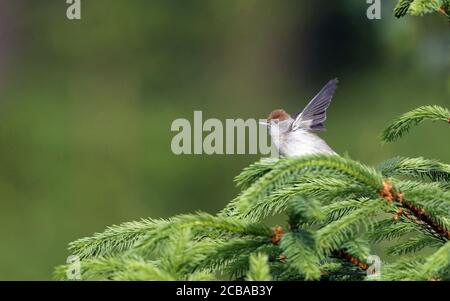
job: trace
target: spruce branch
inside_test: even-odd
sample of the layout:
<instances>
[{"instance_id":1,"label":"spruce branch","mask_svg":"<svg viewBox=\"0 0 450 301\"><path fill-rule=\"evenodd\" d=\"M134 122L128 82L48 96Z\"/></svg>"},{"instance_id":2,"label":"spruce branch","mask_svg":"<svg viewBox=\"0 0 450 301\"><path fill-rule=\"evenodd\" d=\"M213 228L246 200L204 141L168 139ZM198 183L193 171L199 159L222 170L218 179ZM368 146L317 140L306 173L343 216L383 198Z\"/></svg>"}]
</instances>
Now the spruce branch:
<instances>
[{"instance_id":1,"label":"spruce branch","mask_svg":"<svg viewBox=\"0 0 450 301\"><path fill-rule=\"evenodd\" d=\"M80 262L80 280L185 280L192 279L203 280L212 280L212 275L204 271L192 272L192 267L203 261L203 260L210 251L213 244L209 241L204 241L194 244L191 239L191 232L187 229L174 234L169 241L172 246L166 256L156 260L148 260L136 254L126 254L122 256L108 257L99 256L85 259ZM58 279L67 279L67 270L73 267L70 265L65 265L57 268L54 276Z\"/></svg>"},{"instance_id":2,"label":"spruce branch","mask_svg":"<svg viewBox=\"0 0 450 301\"><path fill-rule=\"evenodd\" d=\"M345 251L341 250L342 251L337 251L336 253L338 257L342 258L352 264L358 267L363 270L367 270L369 267L367 264L356 257Z\"/></svg>"},{"instance_id":3,"label":"spruce branch","mask_svg":"<svg viewBox=\"0 0 450 301\"><path fill-rule=\"evenodd\" d=\"M168 241L170 247L166 249L166 253L165 256L160 256L158 263L161 268L171 274L175 279L182 280L193 275L192 271L211 253L217 242L213 240L206 238L199 241L193 240L194 236L190 228L183 228L172 234ZM200 273L204 274L201 269Z\"/></svg>"},{"instance_id":4,"label":"spruce branch","mask_svg":"<svg viewBox=\"0 0 450 301\"><path fill-rule=\"evenodd\" d=\"M400 212L414 223L422 225L442 239L445 241L450 238L449 221L445 215L448 213L447 208L449 208L449 193L445 191L440 190L439 186L432 183L423 184L415 183L410 181L406 182L399 182L399 187L408 188L407 196L410 199L406 199L404 193L397 191L389 181L385 181L382 189L380 192L380 196L386 199L391 204L395 202L405 210ZM426 193L430 193L430 189L434 190L431 195ZM439 200L435 200L436 196Z\"/></svg>"},{"instance_id":5,"label":"spruce branch","mask_svg":"<svg viewBox=\"0 0 450 301\"><path fill-rule=\"evenodd\" d=\"M362 271L366 271L369 267L364 259L368 258L370 252L370 248L367 240L362 238L355 238L357 239L350 240L346 242L342 245L340 250L333 251L331 255L353 265Z\"/></svg>"},{"instance_id":6,"label":"spruce branch","mask_svg":"<svg viewBox=\"0 0 450 301\"><path fill-rule=\"evenodd\" d=\"M368 239L361 237L354 238L356 239L346 241L341 247L341 251L343 251L351 255L360 259L360 261L362 261L369 257L371 251Z\"/></svg>"},{"instance_id":7,"label":"spruce branch","mask_svg":"<svg viewBox=\"0 0 450 301\"><path fill-rule=\"evenodd\" d=\"M409 8L408 13L412 16L421 16L425 14L437 12L439 12L441 9L447 2L446 0L414 0L411 4Z\"/></svg>"},{"instance_id":8,"label":"spruce branch","mask_svg":"<svg viewBox=\"0 0 450 301\"><path fill-rule=\"evenodd\" d=\"M427 159L420 157L416 158L396 157L383 162L379 165L378 170L382 173L384 177L401 176L406 176L423 179L428 178L432 181L450 181L450 165L441 162L437 160Z\"/></svg>"},{"instance_id":9,"label":"spruce branch","mask_svg":"<svg viewBox=\"0 0 450 301\"><path fill-rule=\"evenodd\" d=\"M343 200L339 202L332 203L328 205L322 207L323 212L326 217L324 224L328 224L332 222L337 221L356 210L364 208L368 203L373 200L366 198L361 198L359 199L355 199Z\"/></svg>"},{"instance_id":10,"label":"spruce branch","mask_svg":"<svg viewBox=\"0 0 450 301\"><path fill-rule=\"evenodd\" d=\"M237 238L226 242L218 243L204 259L204 260L194 267L194 271L202 270L206 270L211 272L215 271L224 272L232 265L238 265L242 257L246 258L249 254L268 249L271 242L269 238L257 238L247 239ZM247 270L246 263L240 270Z\"/></svg>"},{"instance_id":11,"label":"spruce branch","mask_svg":"<svg viewBox=\"0 0 450 301\"><path fill-rule=\"evenodd\" d=\"M265 199L275 191L284 188L297 181L301 181L303 176L309 172L319 172L332 174L334 173L349 177L361 184L376 190L382 186L382 176L374 169L355 161L337 156L321 155L312 155L308 156L283 158L282 157L272 170L257 180L254 184L244 191L225 208L223 214L231 216L245 217L245 212L250 212L253 205L258 204L265 203ZM282 209L285 204L281 203L281 207L277 209ZM270 210L274 208L269 206L266 209Z\"/></svg>"},{"instance_id":12,"label":"spruce branch","mask_svg":"<svg viewBox=\"0 0 450 301\"><path fill-rule=\"evenodd\" d=\"M313 221L319 221L323 220L325 216L323 213L322 208L320 202L316 199L310 199L307 201L301 197L297 197L290 200L287 207L286 213L288 217L288 223L291 231L294 231L300 228L302 224L307 223Z\"/></svg>"},{"instance_id":13,"label":"spruce branch","mask_svg":"<svg viewBox=\"0 0 450 301\"><path fill-rule=\"evenodd\" d=\"M320 264L320 260L319 258L314 250L314 239L310 232L304 231L286 233L281 240L280 247L283 251L286 257L286 262L291 266L299 273L304 276L305 280L319 280L321 275Z\"/></svg>"},{"instance_id":14,"label":"spruce branch","mask_svg":"<svg viewBox=\"0 0 450 301\"><path fill-rule=\"evenodd\" d=\"M151 254L156 251L163 245L164 240L166 240L174 233L175 233L181 229L192 229L195 233L196 237L215 235L220 235L220 233L224 235L257 236L269 237L272 233L270 228L262 224L256 224L234 218L219 216L215 216L205 213L198 213L196 214L192 214L180 215L170 219L170 222L159 228L147 232L136 247L140 249L147 254Z\"/></svg>"},{"instance_id":15,"label":"spruce branch","mask_svg":"<svg viewBox=\"0 0 450 301\"><path fill-rule=\"evenodd\" d=\"M382 273L384 280L404 280L421 281L425 280L429 281L440 280L450 280L450 242L448 242L433 254L427 258L423 256L412 258L405 257L392 264L386 266Z\"/></svg>"},{"instance_id":16,"label":"spruce branch","mask_svg":"<svg viewBox=\"0 0 450 301\"><path fill-rule=\"evenodd\" d=\"M399 18L404 16L407 15L409 9L411 5L411 3L415 0L400 0L394 9L394 13L395 17Z\"/></svg>"},{"instance_id":17,"label":"spruce branch","mask_svg":"<svg viewBox=\"0 0 450 301\"><path fill-rule=\"evenodd\" d=\"M155 265L155 263L146 261L144 259L137 257L95 257L81 261L80 280L158 280L162 281L167 280L176 280L172 275L162 270ZM69 265L64 265L56 268L54 275L55 279L64 280L71 280L67 278L67 271L72 267Z\"/></svg>"},{"instance_id":18,"label":"spruce branch","mask_svg":"<svg viewBox=\"0 0 450 301\"><path fill-rule=\"evenodd\" d=\"M257 162L256 162L245 168L243 170L239 175L235 177L234 181L238 187L242 189L246 189L252 185L257 179L261 177L274 168L274 167L278 162L278 158L264 158Z\"/></svg>"},{"instance_id":19,"label":"spruce branch","mask_svg":"<svg viewBox=\"0 0 450 301\"><path fill-rule=\"evenodd\" d=\"M436 12L448 18L449 16L449 12L450 0L399 0L394 10L394 17L400 18L407 15L414 16L423 16L423 15Z\"/></svg>"},{"instance_id":20,"label":"spruce branch","mask_svg":"<svg viewBox=\"0 0 450 301\"><path fill-rule=\"evenodd\" d=\"M409 234L414 235L421 235L420 228L415 223L411 223L409 220L401 219L395 221L391 218L387 218L389 219L384 219L377 222L374 227L375 230L369 234L369 238L372 242L377 243L387 240L389 241L398 239L405 235Z\"/></svg>"},{"instance_id":21,"label":"spruce branch","mask_svg":"<svg viewBox=\"0 0 450 301\"><path fill-rule=\"evenodd\" d=\"M409 215L406 215L408 218L416 222L421 222L427 227L431 229L445 240L450 239L450 220L448 217L448 212L450 212L450 192L444 191L437 185L430 183L423 184L422 183L409 182L399 182L398 187L407 192L404 194L396 194L396 200L406 209L411 212L414 218Z\"/></svg>"},{"instance_id":22,"label":"spruce branch","mask_svg":"<svg viewBox=\"0 0 450 301\"><path fill-rule=\"evenodd\" d=\"M142 219L144 220L124 223L120 225L116 225L109 227L103 233L96 233L91 237L82 238L70 243L69 246L69 250L72 255L76 255L81 259L92 257L112 255L126 251L135 246L135 245L141 238L145 236L148 231L159 229L168 223L168 221L162 219L158 220L148 219Z\"/></svg>"},{"instance_id":23,"label":"spruce branch","mask_svg":"<svg viewBox=\"0 0 450 301\"><path fill-rule=\"evenodd\" d=\"M330 223L317 231L316 236L316 245L319 251L324 254L329 254L334 251L340 250L343 244L349 240L354 239L361 229L368 231L372 229L375 222L375 215L381 213L387 205L385 201L378 199L365 202L365 206L355 210L337 220Z\"/></svg>"},{"instance_id":24,"label":"spruce branch","mask_svg":"<svg viewBox=\"0 0 450 301\"><path fill-rule=\"evenodd\" d=\"M431 230L432 234L436 233L438 236L444 240L450 239L450 232L446 227L448 223L447 219L441 220L440 221L437 217L433 217L429 215L421 208L416 207L410 202L406 200L400 202L406 208L413 214L404 213L408 219L417 224L422 225L427 228ZM445 226L439 224L445 221Z\"/></svg>"},{"instance_id":25,"label":"spruce branch","mask_svg":"<svg viewBox=\"0 0 450 301\"><path fill-rule=\"evenodd\" d=\"M432 255L426 259L425 263L419 268L419 272L422 276L424 280L441 279L439 278L444 275L444 273L448 275L448 271L450 270L450 242L448 242L443 246L436 252ZM450 280L449 278L445 280Z\"/></svg>"},{"instance_id":26,"label":"spruce branch","mask_svg":"<svg viewBox=\"0 0 450 301\"><path fill-rule=\"evenodd\" d=\"M268 264L268 256L265 254L259 253L255 253L257 254L252 254L250 257L250 268L248 273L247 274L246 280L251 281L270 281L272 278L270 272L270 268Z\"/></svg>"},{"instance_id":27,"label":"spruce branch","mask_svg":"<svg viewBox=\"0 0 450 301\"><path fill-rule=\"evenodd\" d=\"M279 247L272 244L268 244L260 246L253 252L248 253L240 255L237 259L226 266L223 270L223 274L228 276L230 279L234 279L245 280L246 275L247 276L250 269L250 255L255 253L258 254L266 254L268 257L268 262L271 273L274 279L276 278L273 270L276 265L282 263L279 259L281 255L281 251Z\"/></svg>"},{"instance_id":28,"label":"spruce branch","mask_svg":"<svg viewBox=\"0 0 450 301\"><path fill-rule=\"evenodd\" d=\"M402 255L410 253L414 253L419 251L427 247L435 248L442 246L443 242L433 237L424 236L423 234L419 236L415 236L411 237L406 240L388 248L387 249L387 253L391 255Z\"/></svg>"},{"instance_id":29,"label":"spruce branch","mask_svg":"<svg viewBox=\"0 0 450 301\"><path fill-rule=\"evenodd\" d=\"M384 142L391 142L396 140L401 137L409 131L411 127L417 125L425 120L438 121L450 122L450 113L448 109L438 106L434 105L432 106L423 106L406 113L394 120L392 124L387 127L383 132L381 136Z\"/></svg>"},{"instance_id":30,"label":"spruce branch","mask_svg":"<svg viewBox=\"0 0 450 301\"><path fill-rule=\"evenodd\" d=\"M364 195L368 192L365 187L348 178L349 177L335 175L326 177L316 172L305 172L305 174L295 180L295 182L284 185L280 188L269 193L268 196L258 201L251 203L247 206L236 205L236 207L242 209L233 211L234 216L252 221L259 221L268 216L283 212L289 207L289 203L294 199L299 211L301 207L302 215L308 215L311 217L320 218L320 214L317 209L320 203L328 203L338 198L344 198L353 195Z\"/></svg>"},{"instance_id":31,"label":"spruce branch","mask_svg":"<svg viewBox=\"0 0 450 301\"><path fill-rule=\"evenodd\" d=\"M404 257L391 264L384 265L381 272L382 279L386 281L413 281L422 280L423 276L420 273L419 267L423 265L426 260L422 257Z\"/></svg>"}]
</instances>

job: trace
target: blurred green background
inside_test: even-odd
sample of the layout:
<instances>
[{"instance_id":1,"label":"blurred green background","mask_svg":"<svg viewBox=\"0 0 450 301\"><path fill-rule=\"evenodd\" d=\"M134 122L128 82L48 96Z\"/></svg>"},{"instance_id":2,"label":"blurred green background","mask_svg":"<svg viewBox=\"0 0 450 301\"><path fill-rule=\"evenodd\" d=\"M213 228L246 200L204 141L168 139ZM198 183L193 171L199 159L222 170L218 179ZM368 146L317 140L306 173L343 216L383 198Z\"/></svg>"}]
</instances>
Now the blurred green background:
<instances>
[{"instance_id":1,"label":"blurred green background","mask_svg":"<svg viewBox=\"0 0 450 301\"><path fill-rule=\"evenodd\" d=\"M65 263L67 242L103 230L106 226L145 217L163 217L200 210L215 213L238 193L231 179L244 167L260 157L247 155L173 155L170 148L172 121L177 118L193 119L193 110L202 110L204 118L263 118L273 109L282 107L291 112L298 111L330 78L339 77L340 87L329 110L327 129L323 136L335 150L368 164L375 164L394 155L421 156L450 161L449 131L443 124L426 124L398 142L382 146L378 138L381 130L394 117L417 106L429 104L450 106L450 30L444 17L436 15L398 20L391 15L396 1L383 1L382 20L367 20L366 15L367 4L360 0L331 1L327 0L178 0L98 0L82 1L82 21L69 21L66 17L67 4L62 0L0 0L0 280L50 279L54 266Z\"/></svg>"}]
</instances>

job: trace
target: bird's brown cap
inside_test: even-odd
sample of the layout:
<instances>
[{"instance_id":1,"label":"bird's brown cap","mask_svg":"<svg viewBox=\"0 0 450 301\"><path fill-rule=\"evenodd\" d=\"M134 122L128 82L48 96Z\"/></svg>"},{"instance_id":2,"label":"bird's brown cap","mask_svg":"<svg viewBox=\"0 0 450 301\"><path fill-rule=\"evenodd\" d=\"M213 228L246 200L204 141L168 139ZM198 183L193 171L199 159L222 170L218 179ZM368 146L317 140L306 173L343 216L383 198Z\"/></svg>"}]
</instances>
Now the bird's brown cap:
<instances>
[{"instance_id":1,"label":"bird's brown cap","mask_svg":"<svg viewBox=\"0 0 450 301\"><path fill-rule=\"evenodd\" d=\"M270 123L271 120L277 120L282 121L286 120L290 118L290 116L285 110L281 109L277 109L273 111L272 111L269 115L267 119Z\"/></svg>"}]
</instances>

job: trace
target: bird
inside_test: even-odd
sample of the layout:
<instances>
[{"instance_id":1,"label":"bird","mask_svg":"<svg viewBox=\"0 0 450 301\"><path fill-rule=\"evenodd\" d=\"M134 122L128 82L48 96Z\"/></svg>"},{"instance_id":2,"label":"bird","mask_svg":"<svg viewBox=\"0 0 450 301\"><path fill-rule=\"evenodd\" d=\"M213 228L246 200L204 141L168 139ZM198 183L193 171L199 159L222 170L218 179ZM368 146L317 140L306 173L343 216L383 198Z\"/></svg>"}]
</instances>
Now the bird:
<instances>
[{"instance_id":1,"label":"bird","mask_svg":"<svg viewBox=\"0 0 450 301\"><path fill-rule=\"evenodd\" d=\"M317 135L317 132L325 130L326 111L330 104L338 84L338 79L336 78L329 81L312 100L308 103L304 109L292 117L283 109L272 110L267 119L260 122L264 126L268 127L272 142L278 151L279 155L286 157L301 156L316 154L338 155L326 142Z\"/></svg>"}]
</instances>

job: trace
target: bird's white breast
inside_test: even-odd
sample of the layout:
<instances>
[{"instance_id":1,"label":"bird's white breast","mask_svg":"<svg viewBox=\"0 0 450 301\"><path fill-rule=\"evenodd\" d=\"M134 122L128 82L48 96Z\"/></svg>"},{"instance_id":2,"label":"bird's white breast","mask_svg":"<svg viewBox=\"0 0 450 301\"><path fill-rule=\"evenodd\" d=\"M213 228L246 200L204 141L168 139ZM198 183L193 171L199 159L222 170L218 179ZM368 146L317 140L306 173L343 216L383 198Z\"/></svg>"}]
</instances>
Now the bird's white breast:
<instances>
[{"instance_id":1,"label":"bird's white breast","mask_svg":"<svg viewBox=\"0 0 450 301\"><path fill-rule=\"evenodd\" d=\"M327 144L327 143L315 134L305 130L300 129L293 132L289 132L280 134L277 142L273 141L278 148L281 155L288 156L297 156L322 153L323 154L336 154Z\"/></svg>"}]
</instances>

